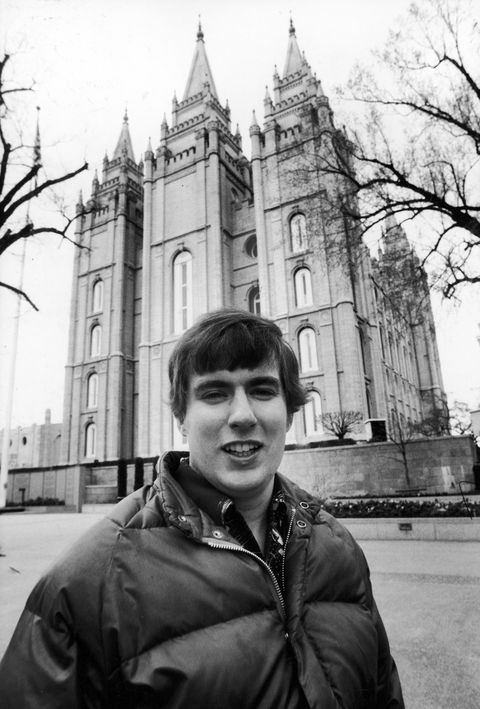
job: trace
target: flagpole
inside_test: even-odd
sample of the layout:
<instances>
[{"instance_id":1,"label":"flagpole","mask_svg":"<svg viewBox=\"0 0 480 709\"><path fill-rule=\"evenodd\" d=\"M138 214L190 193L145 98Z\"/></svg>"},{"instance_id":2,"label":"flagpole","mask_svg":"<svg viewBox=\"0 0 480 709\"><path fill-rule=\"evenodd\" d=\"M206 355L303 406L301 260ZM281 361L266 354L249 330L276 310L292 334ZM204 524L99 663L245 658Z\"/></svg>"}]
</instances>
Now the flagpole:
<instances>
[{"instance_id":1,"label":"flagpole","mask_svg":"<svg viewBox=\"0 0 480 709\"><path fill-rule=\"evenodd\" d=\"M5 423L3 435L0 479L0 508L6 507L8 479L10 437L13 402L18 344L19 324L21 309L21 296L17 295L16 311L14 319L11 354L8 373L7 388L7 401L5 415ZM20 267L20 272L19 289L23 291L24 274L26 255L26 237L23 240Z\"/></svg>"},{"instance_id":2,"label":"flagpole","mask_svg":"<svg viewBox=\"0 0 480 709\"><path fill-rule=\"evenodd\" d=\"M22 296L18 294L17 299L12 338L12 345L7 384L7 401L5 413L5 424L3 432L2 450L0 472L0 509L6 507L8 482L9 454L11 423L15 383L16 366L18 346L19 324L21 312L21 306ZM40 144L39 121L39 113L40 109L37 105L37 122L34 149L34 165L39 165L41 159ZM23 237L20 267L19 290L23 291L27 241L27 237ZM28 204L27 209L26 222L30 222L30 205ZM37 187L37 174L34 179L34 186Z\"/></svg>"}]
</instances>

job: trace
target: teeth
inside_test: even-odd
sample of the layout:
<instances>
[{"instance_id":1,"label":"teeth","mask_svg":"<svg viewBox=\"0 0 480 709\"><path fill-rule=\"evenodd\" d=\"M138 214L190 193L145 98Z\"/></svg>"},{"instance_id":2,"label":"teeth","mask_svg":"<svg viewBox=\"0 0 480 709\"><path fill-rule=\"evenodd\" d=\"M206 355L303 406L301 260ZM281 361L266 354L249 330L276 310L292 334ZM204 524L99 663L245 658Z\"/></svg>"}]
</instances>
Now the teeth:
<instances>
[{"instance_id":1,"label":"teeth","mask_svg":"<svg viewBox=\"0 0 480 709\"><path fill-rule=\"evenodd\" d=\"M258 445L254 445L247 443L237 443L225 446L225 450L230 453L233 453L234 455L246 457L256 451L259 447Z\"/></svg>"}]
</instances>

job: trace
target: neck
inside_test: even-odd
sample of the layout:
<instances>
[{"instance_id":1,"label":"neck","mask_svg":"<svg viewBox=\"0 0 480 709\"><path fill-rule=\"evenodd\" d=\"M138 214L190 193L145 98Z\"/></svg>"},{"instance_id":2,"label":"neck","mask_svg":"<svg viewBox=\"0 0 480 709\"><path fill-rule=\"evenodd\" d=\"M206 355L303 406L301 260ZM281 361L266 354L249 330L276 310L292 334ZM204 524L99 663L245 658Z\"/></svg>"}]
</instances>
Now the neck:
<instances>
[{"instance_id":1,"label":"neck","mask_svg":"<svg viewBox=\"0 0 480 709\"><path fill-rule=\"evenodd\" d=\"M273 480L272 485L259 496L251 500L239 498L234 499L235 505L244 518L263 553L264 550L267 527L267 512L271 497L273 488Z\"/></svg>"}]
</instances>

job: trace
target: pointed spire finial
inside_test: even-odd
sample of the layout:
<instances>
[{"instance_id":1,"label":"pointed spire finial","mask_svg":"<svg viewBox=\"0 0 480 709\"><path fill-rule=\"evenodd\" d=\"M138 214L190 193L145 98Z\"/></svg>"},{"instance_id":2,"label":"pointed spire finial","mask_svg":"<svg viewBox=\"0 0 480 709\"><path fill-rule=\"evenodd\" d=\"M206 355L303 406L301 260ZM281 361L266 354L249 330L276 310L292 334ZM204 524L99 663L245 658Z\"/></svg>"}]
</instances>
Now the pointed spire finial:
<instances>
[{"instance_id":1,"label":"pointed spire finial","mask_svg":"<svg viewBox=\"0 0 480 709\"><path fill-rule=\"evenodd\" d=\"M154 159L153 158L153 153L151 141L151 139L149 136L148 141L147 148L144 154L145 161Z\"/></svg>"},{"instance_id":2,"label":"pointed spire finial","mask_svg":"<svg viewBox=\"0 0 480 709\"><path fill-rule=\"evenodd\" d=\"M305 67L305 60L300 51L297 40L292 18L290 18L290 26L286 60L284 68L283 77L284 78L299 71Z\"/></svg>"},{"instance_id":3,"label":"pointed spire finial","mask_svg":"<svg viewBox=\"0 0 480 709\"><path fill-rule=\"evenodd\" d=\"M80 189L77 203L76 204L76 214L82 214L84 211L83 193L82 189Z\"/></svg>"},{"instance_id":4,"label":"pointed spire finial","mask_svg":"<svg viewBox=\"0 0 480 709\"><path fill-rule=\"evenodd\" d=\"M41 161L41 147L40 136L39 121L40 107L36 106L37 114L36 131L33 152L33 158L34 166L40 165Z\"/></svg>"},{"instance_id":5,"label":"pointed spire finial","mask_svg":"<svg viewBox=\"0 0 480 709\"><path fill-rule=\"evenodd\" d=\"M126 157L135 162L132 143L131 140L128 123L128 117L127 110L125 110L121 131L113 156L113 160Z\"/></svg>"},{"instance_id":6,"label":"pointed spire finial","mask_svg":"<svg viewBox=\"0 0 480 709\"><path fill-rule=\"evenodd\" d=\"M192 62L183 97L183 101L204 92L206 87L206 82L208 82L212 96L217 99L218 98L212 73L209 64L206 52L202 26L199 17L199 22L197 35L197 39Z\"/></svg>"},{"instance_id":7,"label":"pointed spire finial","mask_svg":"<svg viewBox=\"0 0 480 709\"><path fill-rule=\"evenodd\" d=\"M204 36L201 23L201 16L199 15L198 29L197 34L197 40L202 40L203 42Z\"/></svg>"},{"instance_id":8,"label":"pointed spire finial","mask_svg":"<svg viewBox=\"0 0 480 709\"><path fill-rule=\"evenodd\" d=\"M95 169L94 177L92 181L92 192L95 193L98 191L99 187L99 181L97 169Z\"/></svg>"},{"instance_id":9,"label":"pointed spire finial","mask_svg":"<svg viewBox=\"0 0 480 709\"><path fill-rule=\"evenodd\" d=\"M256 116L255 110L253 110L252 117L252 124L250 125L258 127L258 124Z\"/></svg>"}]
</instances>

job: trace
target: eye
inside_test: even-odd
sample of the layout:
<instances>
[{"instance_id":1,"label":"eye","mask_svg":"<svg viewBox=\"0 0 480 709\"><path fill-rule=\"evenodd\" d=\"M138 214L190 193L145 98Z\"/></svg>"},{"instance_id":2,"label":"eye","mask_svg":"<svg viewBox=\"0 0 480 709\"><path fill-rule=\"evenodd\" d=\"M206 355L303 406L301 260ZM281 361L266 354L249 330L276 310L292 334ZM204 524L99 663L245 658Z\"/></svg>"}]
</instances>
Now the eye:
<instances>
[{"instance_id":1,"label":"eye","mask_svg":"<svg viewBox=\"0 0 480 709\"><path fill-rule=\"evenodd\" d=\"M215 403L219 401L223 401L226 398L227 394L224 390L215 389L213 390L207 390L203 392L201 396L201 400L205 401L208 403Z\"/></svg>"},{"instance_id":2,"label":"eye","mask_svg":"<svg viewBox=\"0 0 480 709\"><path fill-rule=\"evenodd\" d=\"M277 390L274 388L266 386L259 386L252 389L251 395L258 399L263 400L268 400L277 396Z\"/></svg>"}]
</instances>

